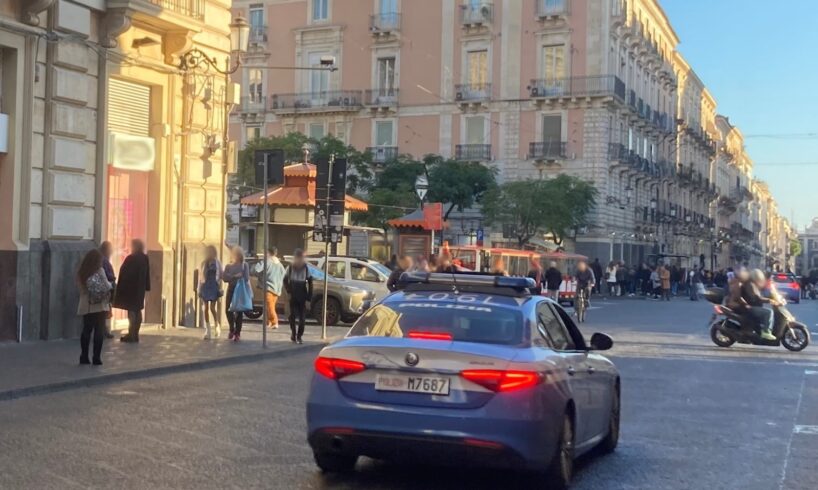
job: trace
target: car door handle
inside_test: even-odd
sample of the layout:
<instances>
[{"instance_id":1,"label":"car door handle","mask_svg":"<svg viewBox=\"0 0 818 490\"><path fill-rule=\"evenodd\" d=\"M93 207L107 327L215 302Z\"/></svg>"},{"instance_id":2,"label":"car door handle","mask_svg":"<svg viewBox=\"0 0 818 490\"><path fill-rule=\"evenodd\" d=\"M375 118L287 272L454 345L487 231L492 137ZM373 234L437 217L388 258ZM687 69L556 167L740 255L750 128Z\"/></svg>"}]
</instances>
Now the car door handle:
<instances>
[{"instance_id":1,"label":"car door handle","mask_svg":"<svg viewBox=\"0 0 818 490\"><path fill-rule=\"evenodd\" d=\"M569 366L567 369L567 373L572 376L576 374L576 371L573 366Z\"/></svg>"},{"instance_id":2,"label":"car door handle","mask_svg":"<svg viewBox=\"0 0 818 490\"><path fill-rule=\"evenodd\" d=\"M591 366L590 365L587 369L588 374L594 374L595 372L595 368Z\"/></svg>"}]
</instances>

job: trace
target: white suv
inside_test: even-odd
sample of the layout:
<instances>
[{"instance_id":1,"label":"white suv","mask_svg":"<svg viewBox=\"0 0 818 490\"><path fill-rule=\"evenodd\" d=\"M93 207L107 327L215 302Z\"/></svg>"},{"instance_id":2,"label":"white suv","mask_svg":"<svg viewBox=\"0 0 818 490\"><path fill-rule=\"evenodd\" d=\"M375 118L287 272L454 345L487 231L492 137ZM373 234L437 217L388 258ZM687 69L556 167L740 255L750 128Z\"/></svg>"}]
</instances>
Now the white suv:
<instances>
[{"instance_id":1,"label":"white suv","mask_svg":"<svg viewBox=\"0 0 818 490\"><path fill-rule=\"evenodd\" d=\"M345 256L329 256L328 274L342 281L347 281L352 285L374 293L376 302L390 293L387 287L387 281L391 272L389 268L376 261L365 258L357 258ZM306 260L323 271L325 257L306 257Z\"/></svg>"}]
</instances>

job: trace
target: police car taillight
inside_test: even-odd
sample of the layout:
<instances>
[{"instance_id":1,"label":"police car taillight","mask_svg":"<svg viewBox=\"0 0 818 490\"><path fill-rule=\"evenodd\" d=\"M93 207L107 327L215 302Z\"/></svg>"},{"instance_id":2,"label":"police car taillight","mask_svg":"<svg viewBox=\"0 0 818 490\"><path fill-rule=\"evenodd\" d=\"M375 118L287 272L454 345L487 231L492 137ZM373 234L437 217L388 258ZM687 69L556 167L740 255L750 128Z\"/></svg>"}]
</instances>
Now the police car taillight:
<instances>
[{"instance_id":1,"label":"police car taillight","mask_svg":"<svg viewBox=\"0 0 818 490\"><path fill-rule=\"evenodd\" d=\"M316 372L328 378L337 380L350 375L359 373L365 370L366 366L361 362L343 359L334 358L318 357L314 364Z\"/></svg>"},{"instance_id":2,"label":"police car taillight","mask_svg":"<svg viewBox=\"0 0 818 490\"><path fill-rule=\"evenodd\" d=\"M411 339L433 340L444 341L452 341L453 337L450 333L442 332L413 331L407 332L407 337Z\"/></svg>"},{"instance_id":3,"label":"police car taillight","mask_svg":"<svg viewBox=\"0 0 818 490\"><path fill-rule=\"evenodd\" d=\"M529 371L497 370L465 370L460 373L461 377L495 392L504 392L522 389L532 387L540 383L544 378L540 373Z\"/></svg>"}]
</instances>

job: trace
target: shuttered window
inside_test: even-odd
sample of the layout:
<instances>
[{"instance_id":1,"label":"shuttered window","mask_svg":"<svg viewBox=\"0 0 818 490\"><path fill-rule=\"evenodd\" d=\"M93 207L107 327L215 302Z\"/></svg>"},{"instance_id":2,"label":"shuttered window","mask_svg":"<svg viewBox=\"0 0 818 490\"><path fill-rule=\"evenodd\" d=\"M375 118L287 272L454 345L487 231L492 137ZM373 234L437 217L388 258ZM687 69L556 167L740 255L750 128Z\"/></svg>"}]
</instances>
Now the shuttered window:
<instances>
[{"instance_id":1,"label":"shuttered window","mask_svg":"<svg viewBox=\"0 0 818 490\"><path fill-rule=\"evenodd\" d=\"M108 129L114 132L146 137L150 136L150 87L112 78L109 82L108 101Z\"/></svg>"}]
</instances>

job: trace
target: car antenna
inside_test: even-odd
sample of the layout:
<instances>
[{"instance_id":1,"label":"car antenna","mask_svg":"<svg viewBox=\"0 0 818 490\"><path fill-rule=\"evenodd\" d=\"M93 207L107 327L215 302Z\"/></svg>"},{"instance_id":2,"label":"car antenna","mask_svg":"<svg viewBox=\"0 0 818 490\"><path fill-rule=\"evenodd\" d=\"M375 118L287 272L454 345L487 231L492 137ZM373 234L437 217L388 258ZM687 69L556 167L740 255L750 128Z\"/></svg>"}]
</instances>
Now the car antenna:
<instances>
[{"instance_id":1,"label":"car antenna","mask_svg":"<svg viewBox=\"0 0 818 490\"><path fill-rule=\"evenodd\" d=\"M452 272L453 285L452 290L455 295L459 295L459 289L457 284L456 273Z\"/></svg>"}]
</instances>

